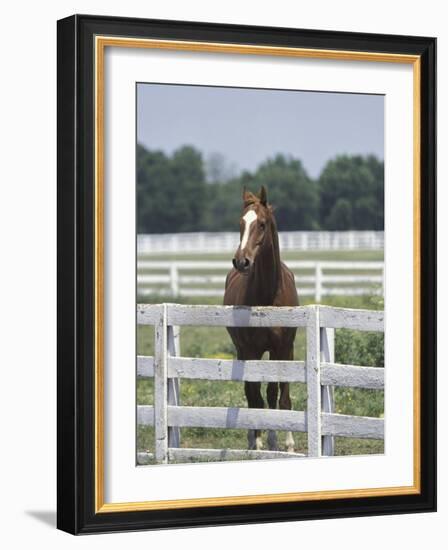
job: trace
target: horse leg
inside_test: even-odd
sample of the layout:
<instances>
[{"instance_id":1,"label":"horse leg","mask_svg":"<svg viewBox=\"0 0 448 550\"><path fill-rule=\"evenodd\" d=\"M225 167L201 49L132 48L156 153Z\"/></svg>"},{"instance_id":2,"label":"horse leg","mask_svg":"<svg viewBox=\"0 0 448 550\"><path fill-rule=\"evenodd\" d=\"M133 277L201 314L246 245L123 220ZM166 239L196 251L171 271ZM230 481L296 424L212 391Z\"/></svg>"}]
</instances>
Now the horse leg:
<instances>
[{"instance_id":1,"label":"horse leg","mask_svg":"<svg viewBox=\"0 0 448 550\"><path fill-rule=\"evenodd\" d=\"M279 408L285 410L290 410L292 409L289 391L289 383L280 383L280 393ZM285 443L287 452L294 452L294 448L295 442L291 431L286 432L286 438Z\"/></svg>"},{"instance_id":2,"label":"horse leg","mask_svg":"<svg viewBox=\"0 0 448 550\"><path fill-rule=\"evenodd\" d=\"M277 409L278 391L278 382L269 382L267 388L267 399L269 408L273 409ZM269 450L278 450L278 446L277 437L275 430L268 430L268 446Z\"/></svg>"},{"instance_id":3,"label":"horse leg","mask_svg":"<svg viewBox=\"0 0 448 550\"><path fill-rule=\"evenodd\" d=\"M263 399L261 395L261 382L245 382L245 393L248 403L248 408L258 408L260 409L264 408L264 403ZM261 431L252 429L248 431L248 448L258 450L262 449Z\"/></svg>"},{"instance_id":4,"label":"horse leg","mask_svg":"<svg viewBox=\"0 0 448 550\"><path fill-rule=\"evenodd\" d=\"M278 382L272 382L268 383L267 392L267 399L269 408L273 409L277 409L278 391ZM278 450L277 434L275 430L268 430L268 446L269 450Z\"/></svg>"}]
</instances>

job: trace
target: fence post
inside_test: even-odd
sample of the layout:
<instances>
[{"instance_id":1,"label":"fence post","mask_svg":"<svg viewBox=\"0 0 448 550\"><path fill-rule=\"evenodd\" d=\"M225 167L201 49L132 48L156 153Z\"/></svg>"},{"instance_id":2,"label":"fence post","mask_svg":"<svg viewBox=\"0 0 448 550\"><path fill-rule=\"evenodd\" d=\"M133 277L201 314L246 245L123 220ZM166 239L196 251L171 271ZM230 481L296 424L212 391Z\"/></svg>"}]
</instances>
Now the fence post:
<instances>
[{"instance_id":1,"label":"fence post","mask_svg":"<svg viewBox=\"0 0 448 550\"><path fill-rule=\"evenodd\" d=\"M173 262L170 266L170 279L171 293L173 297L177 297L179 294L179 276L178 269L177 265Z\"/></svg>"},{"instance_id":2,"label":"fence post","mask_svg":"<svg viewBox=\"0 0 448 550\"><path fill-rule=\"evenodd\" d=\"M167 307L164 303L161 307L161 312L159 320L155 328L154 378L154 415L155 437L155 458L157 463L167 463L168 439L167 404Z\"/></svg>"},{"instance_id":3,"label":"fence post","mask_svg":"<svg viewBox=\"0 0 448 550\"><path fill-rule=\"evenodd\" d=\"M320 303L321 302L322 292L322 267L320 263L321 262L316 262L315 267L315 299L316 303Z\"/></svg>"},{"instance_id":4,"label":"fence post","mask_svg":"<svg viewBox=\"0 0 448 550\"><path fill-rule=\"evenodd\" d=\"M307 396L307 421L308 443L308 456L313 457L320 457L322 450L321 423L321 395L320 372L320 339L319 306L309 306L309 312L307 321L306 338L307 353L306 358Z\"/></svg>"},{"instance_id":5,"label":"fence post","mask_svg":"<svg viewBox=\"0 0 448 550\"><path fill-rule=\"evenodd\" d=\"M168 326L168 353L169 357L174 356L180 356L180 326ZM167 386L168 394L168 405L172 405L176 406L180 405L180 380L177 378L168 378L168 388ZM168 427L168 447L180 447L180 428L176 426Z\"/></svg>"},{"instance_id":6,"label":"fence post","mask_svg":"<svg viewBox=\"0 0 448 550\"><path fill-rule=\"evenodd\" d=\"M334 363L334 346L335 332L333 328L320 327L321 360L325 362ZM334 386L321 386L321 393L322 411L324 412L333 413L335 409L334 406ZM334 456L334 437L327 435L322 437L322 454L325 456Z\"/></svg>"}]
</instances>

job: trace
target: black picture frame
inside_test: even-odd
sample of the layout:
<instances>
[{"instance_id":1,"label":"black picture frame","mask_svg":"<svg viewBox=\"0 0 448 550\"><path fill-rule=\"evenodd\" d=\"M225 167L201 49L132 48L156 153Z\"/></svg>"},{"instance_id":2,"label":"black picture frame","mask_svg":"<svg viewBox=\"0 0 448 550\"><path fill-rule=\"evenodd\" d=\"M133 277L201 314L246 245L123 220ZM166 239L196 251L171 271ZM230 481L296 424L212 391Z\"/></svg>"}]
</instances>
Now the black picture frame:
<instances>
[{"instance_id":1,"label":"black picture frame","mask_svg":"<svg viewBox=\"0 0 448 550\"><path fill-rule=\"evenodd\" d=\"M239 524L436 511L436 148L436 38L247 26L78 15L58 21L58 107L58 168L58 353L57 414L58 456L57 525L59 529L75 534L148 529ZM397 54L419 56L421 69L420 182L421 253L419 258L421 287L420 341L421 380L420 437L420 492L416 494L360 497L322 500L150 510L120 511L97 513L95 509L95 382L95 199L94 40L97 35L236 44Z\"/></svg>"}]
</instances>

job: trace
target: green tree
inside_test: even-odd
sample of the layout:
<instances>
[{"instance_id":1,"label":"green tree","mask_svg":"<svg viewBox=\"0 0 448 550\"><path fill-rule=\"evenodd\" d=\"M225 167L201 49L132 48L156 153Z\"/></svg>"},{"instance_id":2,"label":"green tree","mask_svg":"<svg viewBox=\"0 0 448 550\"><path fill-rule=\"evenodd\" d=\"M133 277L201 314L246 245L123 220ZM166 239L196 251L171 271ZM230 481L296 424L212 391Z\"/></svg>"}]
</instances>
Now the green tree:
<instances>
[{"instance_id":1,"label":"green tree","mask_svg":"<svg viewBox=\"0 0 448 550\"><path fill-rule=\"evenodd\" d=\"M191 146L185 146L179 149L170 157L159 151L148 151L143 146L137 145L137 231L143 233L162 233L203 230L202 222L206 206L207 192L201 154Z\"/></svg>"},{"instance_id":2,"label":"green tree","mask_svg":"<svg viewBox=\"0 0 448 550\"><path fill-rule=\"evenodd\" d=\"M337 231L349 230L353 226L353 222L352 207L350 203L347 199L343 198L339 198L334 205L326 221L326 229L331 230L339 230Z\"/></svg>"},{"instance_id":3,"label":"green tree","mask_svg":"<svg viewBox=\"0 0 448 550\"><path fill-rule=\"evenodd\" d=\"M239 226L239 219L241 214L242 202L242 193L243 187L251 188L255 186L253 184L254 178L251 173L246 171L241 176L222 183L208 186L208 205L206 214L204 230L211 231L237 231Z\"/></svg>"},{"instance_id":4,"label":"green tree","mask_svg":"<svg viewBox=\"0 0 448 550\"><path fill-rule=\"evenodd\" d=\"M343 155L329 161L323 170L319 179L320 209L320 222L323 229L334 229L380 230L384 229L384 164L373 156L351 156ZM342 219L338 219L339 214Z\"/></svg>"},{"instance_id":5,"label":"green tree","mask_svg":"<svg viewBox=\"0 0 448 550\"><path fill-rule=\"evenodd\" d=\"M310 179L300 160L280 154L260 165L255 172L244 172L238 177L230 177L230 172L223 170L220 163L214 168L213 184L208 184L205 175L205 165L201 153L190 146L183 146L170 156L160 151L149 151L139 144L137 150L137 230L142 233L162 233L196 231L237 231L242 202L241 197L243 186L255 192L263 185L267 186L269 202L274 206L279 230L313 230L317 229L340 230L358 229L381 230L384 224L383 206L384 202L384 166L376 157L340 156L328 162L317 182Z\"/></svg>"},{"instance_id":6,"label":"green tree","mask_svg":"<svg viewBox=\"0 0 448 550\"><path fill-rule=\"evenodd\" d=\"M318 221L318 188L315 182L310 179L300 160L280 155L263 163L254 174L250 187L257 191L261 185L265 185L268 191L268 201L274 205L276 218L279 230L310 230L319 228Z\"/></svg>"},{"instance_id":7,"label":"green tree","mask_svg":"<svg viewBox=\"0 0 448 550\"><path fill-rule=\"evenodd\" d=\"M183 232L203 230L203 220L207 203L207 188L203 166L202 155L197 150L190 146L184 146L176 151L172 156L171 165L174 180L176 183L176 188L171 198L178 216L178 230Z\"/></svg>"}]
</instances>

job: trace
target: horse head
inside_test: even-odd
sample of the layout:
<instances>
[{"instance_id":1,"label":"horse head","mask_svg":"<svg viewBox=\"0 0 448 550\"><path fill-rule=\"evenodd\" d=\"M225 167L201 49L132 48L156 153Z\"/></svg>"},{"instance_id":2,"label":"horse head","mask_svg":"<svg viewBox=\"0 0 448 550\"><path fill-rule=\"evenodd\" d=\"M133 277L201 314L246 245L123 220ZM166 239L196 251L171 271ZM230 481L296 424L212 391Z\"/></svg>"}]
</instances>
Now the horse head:
<instances>
[{"instance_id":1,"label":"horse head","mask_svg":"<svg viewBox=\"0 0 448 550\"><path fill-rule=\"evenodd\" d=\"M245 190L243 192L243 211L240 220L240 243L232 261L234 267L241 273L248 274L255 264L257 256L268 247L272 247L273 241L273 235L276 235L276 227L271 205L268 204L266 188L262 185L257 195Z\"/></svg>"}]
</instances>

